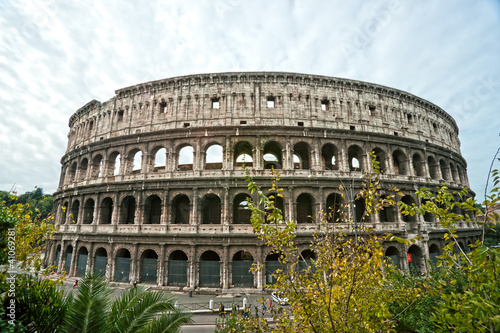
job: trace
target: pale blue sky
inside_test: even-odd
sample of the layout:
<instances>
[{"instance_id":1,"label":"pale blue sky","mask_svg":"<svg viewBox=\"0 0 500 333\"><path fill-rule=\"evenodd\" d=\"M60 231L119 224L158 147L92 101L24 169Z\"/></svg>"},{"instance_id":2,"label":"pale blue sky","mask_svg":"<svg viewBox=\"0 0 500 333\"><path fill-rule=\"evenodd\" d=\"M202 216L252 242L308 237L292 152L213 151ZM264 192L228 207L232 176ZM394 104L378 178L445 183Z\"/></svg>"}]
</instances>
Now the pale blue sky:
<instances>
[{"instance_id":1,"label":"pale blue sky","mask_svg":"<svg viewBox=\"0 0 500 333\"><path fill-rule=\"evenodd\" d=\"M47 194L56 190L60 172L60 160L66 149L69 116L92 99L104 101L110 98L117 89L142 82L174 76L211 72L242 71L285 71L341 77L377 83L406 91L435 103L453 116L459 125L462 153L468 162L468 172L472 189L481 194L491 159L500 144L500 2L483 0L429 1L255 1L231 0L199 1L67 1L37 0L15 1L3 0L0 4L0 188L8 191L15 183L17 191L23 193L38 184Z\"/></svg>"}]
</instances>

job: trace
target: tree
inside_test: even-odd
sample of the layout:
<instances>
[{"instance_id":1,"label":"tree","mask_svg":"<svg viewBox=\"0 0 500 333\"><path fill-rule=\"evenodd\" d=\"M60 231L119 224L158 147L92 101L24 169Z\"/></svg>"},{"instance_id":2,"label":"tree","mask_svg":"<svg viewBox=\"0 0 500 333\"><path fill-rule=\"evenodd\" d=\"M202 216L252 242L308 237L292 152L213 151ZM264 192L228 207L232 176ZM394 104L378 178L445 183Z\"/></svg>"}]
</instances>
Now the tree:
<instances>
[{"instance_id":1,"label":"tree","mask_svg":"<svg viewBox=\"0 0 500 333\"><path fill-rule=\"evenodd\" d=\"M182 325L191 322L191 314L183 312L175 308L172 296L166 293L158 292L146 292L145 288L141 286L130 288L124 295L112 302L111 297L112 291L102 277L91 275L87 275L80 283L79 290L68 312L66 320L66 331L71 332L93 333L106 332L129 332L133 333L150 332L178 332Z\"/></svg>"}]
</instances>

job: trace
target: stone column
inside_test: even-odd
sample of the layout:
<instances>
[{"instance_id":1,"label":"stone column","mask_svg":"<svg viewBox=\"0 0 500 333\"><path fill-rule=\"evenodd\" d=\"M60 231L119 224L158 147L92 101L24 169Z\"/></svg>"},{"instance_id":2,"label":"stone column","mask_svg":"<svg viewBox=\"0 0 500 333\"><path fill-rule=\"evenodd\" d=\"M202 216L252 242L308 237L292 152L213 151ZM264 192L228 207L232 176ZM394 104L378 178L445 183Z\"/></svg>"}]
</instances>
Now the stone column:
<instances>
[{"instance_id":1,"label":"stone column","mask_svg":"<svg viewBox=\"0 0 500 333\"><path fill-rule=\"evenodd\" d=\"M70 269L68 273L68 276L75 276L76 274L76 270L77 264L76 266L77 250L77 242L76 240L72 242L73 249L71 263Z\"/></svg>"},{"instance_id":2,"label":"stone column","mask_svg":"<svg viewBox=\"0 0 500 333\"><path fill-rule=\"evenodd\" d=\"M190 223L192 226L196 226L200 224L198 210L198 201L199 203L198 196L198 188L194 187L196 188L193 188L193 192L192 211L192 215Z\"/></svg>"},{"instance_id":3,"label":"stone column","mask_svg":"<svg viewBox=\"0 0 500 333\"><path fill-rule=\"evenodd\" d=\"M222 280L222 285L224 290L227 290L229 287L229 264L230 266L229 259L229 255L228 246L224 244L223 251L223 257L221 258L222 272L222 276L221 274Z\"/></svg>"},{"instance_id":4,"label":"stone column","mask_svg":"<svg viewBox=\"0 0 500 333\"><path fill-rule=\"evenodd\" d=\"M158 283L156 283L160 286L162 286L164 285L165 275L165 244L160 244L160 252L158 256L159 265L158 270Z\"/></svg>"},{"instance_id":5,"label":"stone column","mask_svg":"<svg viewBox=\"0 0 500 333\"><path fill-rule=\"evenodd\" d=\"M257 288L258 290L262 290L263 286L263 270L258 270L255 275L256 275L257 283L256 282ZM264 267L263 265L264 261L262 257L262 246L258 246L257 249L257 256L256 254L257 260L257 265L261 266L259 267ZM255 288L255 284L254 282L254 286Z\"/></svg>"}]
</instances>

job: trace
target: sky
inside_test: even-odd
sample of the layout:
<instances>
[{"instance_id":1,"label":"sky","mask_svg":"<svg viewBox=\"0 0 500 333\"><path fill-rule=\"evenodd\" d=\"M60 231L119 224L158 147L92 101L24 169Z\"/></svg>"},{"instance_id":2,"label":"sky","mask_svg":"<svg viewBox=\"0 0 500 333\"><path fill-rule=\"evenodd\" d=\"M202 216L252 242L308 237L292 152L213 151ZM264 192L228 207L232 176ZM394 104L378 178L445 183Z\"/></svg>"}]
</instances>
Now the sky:
<instances>
[{"instance_id":1,"label":"sky","mask_svg":"<svg viewBox=\"0 0 500 333\"><path fill-rule=\"evenodd\" d=\"M78 109L93 99L103 102L114 96L115 90L147 81L190 74L237 71L281 71L323 75L366 81L403 90L423 98L441 107L455 119L460 129L461 152L468 163L468 172L471 188L483 199L487 174L493 157L500 145L500 1L477 0L421 1L398 0L388 1L261 1L225 0L203 1L124 1L0 0L0 190L15 190L20 194L41 186L46 194L57 190L61 169L60 160L66 150L69 118Z\"/></svg>"}]
</instances>

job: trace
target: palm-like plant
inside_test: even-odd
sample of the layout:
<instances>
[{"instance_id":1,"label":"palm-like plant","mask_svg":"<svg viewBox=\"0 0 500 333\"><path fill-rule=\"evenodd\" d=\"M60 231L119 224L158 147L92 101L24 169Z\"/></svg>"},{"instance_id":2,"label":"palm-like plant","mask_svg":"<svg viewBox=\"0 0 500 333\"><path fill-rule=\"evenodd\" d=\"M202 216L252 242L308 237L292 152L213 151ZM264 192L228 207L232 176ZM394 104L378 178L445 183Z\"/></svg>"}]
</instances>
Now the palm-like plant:
<instances>
[{"instance_id":1,"label":"palm-like plant","mask_svg":"<svg viewBox=\"0 0 500 333\"><path fill-rule=\"evenodd\" d=\"M180 311L173 306L173 299L170 294L159 292L146 292L145 288L139 286L132 288L124 295L112 302L111 297L112 291L102 277L87 275L80 283L79 292L76 296L68 312L66 320L66 328L68 332L94 333L107 332L113 333L172 332L178 332L182 324L191 323L191 315Z\"/></svg>"}]
</instances>

